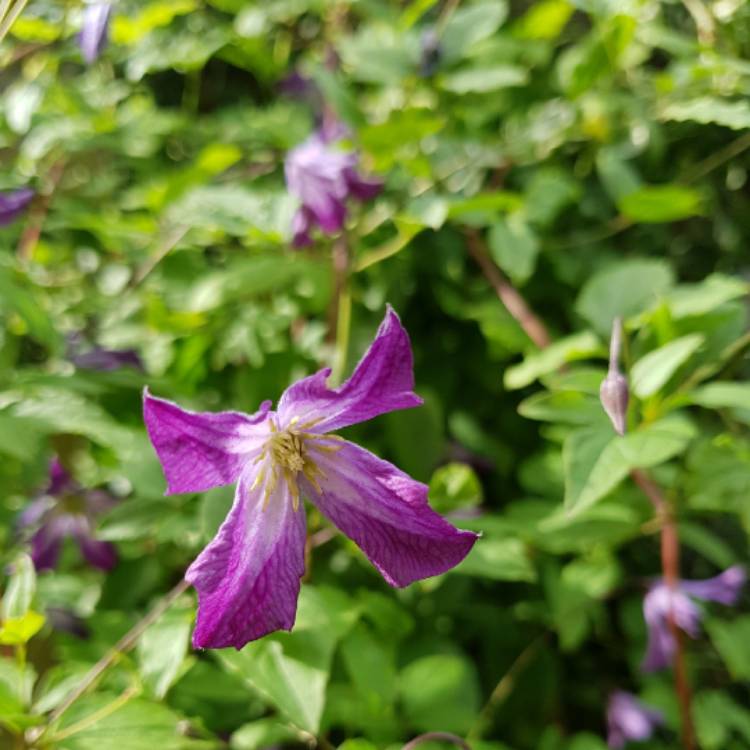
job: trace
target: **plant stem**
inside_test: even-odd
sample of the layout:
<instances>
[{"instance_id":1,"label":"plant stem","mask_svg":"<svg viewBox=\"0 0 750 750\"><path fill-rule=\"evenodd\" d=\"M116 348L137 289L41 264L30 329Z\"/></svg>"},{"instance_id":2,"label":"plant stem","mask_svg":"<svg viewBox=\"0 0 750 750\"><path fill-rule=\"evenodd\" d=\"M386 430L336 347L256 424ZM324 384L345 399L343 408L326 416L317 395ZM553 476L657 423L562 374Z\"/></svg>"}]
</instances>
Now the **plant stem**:
<instances>
[{"instance_id":1,"label":"plant stem","mask_svg":"<svg viewBox=\"0 0 750 750\"><path fill-rule=\"evenodd\" d=\"M536 654L544 636L540 636L526 646L516 658L509 668L498 682L485 705L467 735L467 740L479 740L488 724L492 714L497 707L504 702L513 689L517 678L530 662Z\"/></svg>"},{"instance_id":2,"label":"plant stem","mask_svg":"<svg viewBox=\"0 0 750 750\"><path fill-rule=\"evenodd\" d=\"M478 231L471 228L467 234L467 244L470 253L495 291L499 299L535 345L541 349L545 348L550 345L551 339L545 325L534 313L521 295L492 260Z\"/></svg>"},{"instance_id":3,"label":"plant stem","mask_svg":"<svg viewBox=\"0 0 750 750\"><path fill-rule=\"evenodd\" d=\"M332 249L332 263L334 279L334 294L330 312L329 333L329 341L335 344L335 350L332 371L332 378L335 383L340 382L346 366L351 320L351 296L349 286L350 262L350 255L346 237L342 235L334 241Z\"/></svg>"},{"instance_id":4,"label":"plant stem","mask_svg":"<svg viewBox=\"0 0 750 750\"><path fill-rule=\"evenodd\" d=\"M27 4L28 0L18 0L17 4L10 9L7 15L2 19L2 23L0 25L0 42L3 40L16 20Z\"/></svg>"},{"instance_id":5,"label":"plant stem","mask_svg":"<svg viewBox=\"0 0 750 750\"><path fill-rule=\"evenodd\" d=\"M662 575L670 591L675 592L678 587L680 578L679 569L680 552L677 525L670 505L663 496L660 488L643 470L637 469L631 472L632 479L652 502L661 528L661 553ZM695 738L692 717L692 696L686 668L684 641L683 635L676 623L672 607L668 617L669 628L676 645L673 662L675 687L678 700L681 720L682 743L685 750L693 750L695 746Z\"/></svg>"},{"instance_id":6,"label":"plant stem","mask_svg":"<svg viewBox=\"0 0 750 750\"><path fill-rule=\"evenodd\" d=\"M24 261L30 260L39 240L44 222L48 212L53 196L62 178L67 160L63 157L56 161L50 169L46 192L36 200L32 210L31 220L22 233L17 248L17 256Z\"/></svg>"},{"instance_id":7,"label":"plant stem","mask_svg":"<svg viewBox=\"0 0 750 750\"><path fill-rule=\"evenodd\" d=\"M477 230L470 230L467 236L469 250L508 311L518 322L526 333L539 348L547 347L551 340L544 323L532 312L523 298L492 261ZM676 522L670 504L665 500L659 487L643 470L637 469L631 472L632 479L653 503L661 530L661 552L662 574L669 588L674 591L679 583L679 540ZM669 626L676 645L674 659L675 688L680 709L683 747L687 750L695 750L695 740L691 708L692 698L685 660L684 638L675 621L674 614L670 611ZM619 349L620 339L611 344ZM493 694L501 689L502 679ZM522 658L523 652L518 658L517 662ZM505 696L500 691L501 699Z\"/></svg>"},{"instance_id":8,"label":"plant stem","mask_svg":"<svg viewBox=\"0 0 750 750\"><path fill-rule=\"evenodd\" d=\"M82 696L117 659L119 655L131 649L148 627L154 623L188 588L190 584L183 578L164 598L111 648L89 671L75 688L67 696L50 715L46 728L33 737L31 741L36 741L46 729L52 726L76 700Z\"/></svg>"}]
</instances>

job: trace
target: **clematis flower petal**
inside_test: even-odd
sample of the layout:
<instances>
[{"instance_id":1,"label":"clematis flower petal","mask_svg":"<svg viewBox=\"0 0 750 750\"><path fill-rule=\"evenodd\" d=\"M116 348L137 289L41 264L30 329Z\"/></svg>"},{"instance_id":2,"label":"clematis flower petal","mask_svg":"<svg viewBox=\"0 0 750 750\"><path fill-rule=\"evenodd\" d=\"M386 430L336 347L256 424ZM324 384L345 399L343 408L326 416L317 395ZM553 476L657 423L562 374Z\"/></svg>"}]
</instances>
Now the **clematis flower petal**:
<instances>
[{"instance_id":1,"label":"clematis flower petal","mask_svg":"<svg viewBox=\"0 0 750 750\"><path fill-rule=\"evenodd\" d=\"M381 192L383 185L383 181L373 178L364 178L354 168L349 168L344 171L344 176L350 193L359 200L364 202L373 199Z\"/></svg>"},{"instance_id":2,"label":"clematis flower petal","mask_svg":"<svg viewBox=\"0 0 750 750\"><path fill-rule=\"evenodd\" d=\"M286 482L278 482L265 503L263 485L253 488L253 472L246 472L240 477L233 507L215 537L188 569L185 577L199 592L199 609L192 644L198 648L218 648L232 646L239 649L249 642L277 629L290 630L294 624L301 577L304 573L305 513L301 505L295 512Z\"/></svg>"},{"instance_id":3,"label":"clematis flower petal","mask_svg":"<svg viewBox=\"0 0 750 750\"><path fill-rule=\"evenodd\" d=\"M423 402L414 392L413 360L409 338L396 313L388 306L385 317L374 340L348 380L340 388L330 389L325 385L331 369L325 369L295 383L286 390L280 399L278 413L282 424L297 416L301 421L320 420L315 427L315 431L326 432L364 421L390 411L418 406Z\"/></svg>"},{"instance_id":4,"label":"clematis flower petal","mask_svg":"<svg viewBox=\"0 0 750 750\"><path fill-rule=\"evenodd\" d=\"M110 543L96 540L92 535L89 520L82 517L80 524L73 532L73 536L78 544L82 554L89 564L106 571L114 567L117 562L117 554L114 546Z\"/></svg>"},{"instance_id":5,"label":"clematis flower petal","mask_svg":"<svg viewBox=\"0 0 750 750\"><path fill-rule=\"evenodd\" d=\"M144 392L144 418L149 436L161 462L168 486L168 494L204 491L211 488L236 482L253 451L259 448L267 431L262 425L270 408L270 400L262 403L259 411L252 416L237 412L199 413L182 409L173 402L151 396L146 388Z\"/></svg>"},{"instance_id":6,"label":"clematis flower petal","mask_svg":"<svg viewBox=\"0 0 750 750\"><path fill-rule=\"evenodd\" d=\"M414 581L443 573L461 562L471 549L478 536L472 532L456 529L430 508L427 501L427 487L411 478L394 466L356 445L345 441L336 453L323 453L311 448L311 455L325 476L319 480L321 493L305 479L301 482L308 496L327 518L358 545L391 586L405 587Z\"/></svg>"},{"instance_id":7,"label":"clematis flower petal","mask_svg":"<svg viewBox=\"0 0 750 750\"><path fill-rule=\"evenodd\" d=\"M91 2L84 11L81 31L79 37L79 44L83 57L89 64L95 61L105 47L107 40L109 21L112 10L112 2Z\"/></svg>"},{"instance_id":8,"label":"clematis flower petal","mask_svg":"<svg viewBox=\"0 0 750 750\"><path fill-rule=\"evenodd\" d=\"M33 198L35 194L34 190L27 187L14 190L0 192L0 227L9 224L19 216L26 208Z\"/></svg>"},{"instance_id":9,"label":"clematis flower petal","mask_svg":"<svg viewBox=\"0 0 750 750\"><path fill-rule=\"evenodd\" d=\"M693 638L699 637L701 613L688 596L679 589L672 592L664 582L659 582L652 587L644 598L643 610L648 632L647 650L642 665L643 671L650 672L667 667L671 663L676 645L669 625L670 610L677 626Z\"/></svg>"},{"instance_id":10,"label":"clematis flower petal","mask_svg":"<svg viewBox=\"0 0 750 750\"><path fill-rule=\"evenodd\" d=\"M643 741L651 737L656 727L661 726L664 722L663 714L659 711L651 708L639 700L633 694L623 691L616 691L610 696L607 709L608 743L609 747L616 749L623 748L628 741Z\"/></svg>"},{"instance_id":11,"label":"clematis flower petal","mask_svg":"<svg viewBox=\"0 0 750 750\"><path fill-rule=\"evenodd\" d=\"M729 568L719 575L705 580L682 580L679 587L688 594L700 599L714 601L727 605L732 605L736 603L746 580L746 574L744 568L738 564Z\"/></svg>"},{"instance_id":12,"label":"clematis flower petal","mask_svg":"<svg viewBox=\"0 0 750 750\"><path fill-rule=\"evenodd\" d=\"M62 547L62 542L65 535L65 529L58 519L54 518L41 526L31 539L31 558L37 571L54 569L57 565Z\"/></svg>"}]
</instances>

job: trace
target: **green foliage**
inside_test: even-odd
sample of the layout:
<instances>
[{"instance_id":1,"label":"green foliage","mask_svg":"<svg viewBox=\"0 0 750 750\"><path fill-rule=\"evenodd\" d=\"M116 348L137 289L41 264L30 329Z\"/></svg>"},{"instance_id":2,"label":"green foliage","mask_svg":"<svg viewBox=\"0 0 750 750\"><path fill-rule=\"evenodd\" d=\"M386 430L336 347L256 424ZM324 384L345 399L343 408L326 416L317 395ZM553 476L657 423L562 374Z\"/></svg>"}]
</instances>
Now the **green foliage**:
<instances>
[{"instance_id":1,"label":"green foliage","mask_svg":"<svg viewBox=\"0 0 750 750\"><path fill-rule=\"evenodd\" d=\"M0 616L0 746L69 750L312 747L376 750L399 747L422 731L450 731L469 738L473 750L604 750L606 694L630 689L664 712L667 726L642 747L657 750L677 747L678 713L670 670L646 676L639 670L646 642L641 598L648 582L662 573L654 508L630 478L635 469L649 472L678 521L683 577L700 580L748 559L750 478L748 322L750 11L743 2L643 2L348 0L119 0L113 8L108 45L94 63L85 65L78 43L84 3L30 0L0 46L0 193L29 183L38 194L27 212L0 228L0 526L3 577ZM233 500L233 487L170 498L140 415L142 388L196 410L253 410L298 378L330 365L341 382L369 343L388 301L397 309L412 339L417 386L426 405L346 429L345 434L429 486L430 504L451 522L483 536L456 569L398 591L388 587L354 544L309 507L307 566L295 627L232 651L202 652L189 645L197 603L193 590L181 594L127 649L111 650L172 589L220 526ZM738 750L750 744L750 618L746 592L734 610L706 602L703 633L686 641L697 737L703 750ZM283 159L326 115L342 120L365 173L383 178L384 190L374 201L353 202L341 238L316 233L310 248L291 249L296 201L285 189ZM93 531L116 546L120 561L109 574L87 567L69 540L56 570L34 572L19 514L44 492L54 454L84 487L104 489L118 498ZM628 432L616 436L598 401L613 323L624 320L621 368L630 380ZM135 350L144 366L97 370L81 364L80 355L97 350ZM518 290L553 342L540 349L511 292ZM281 82L296 70L315 88L301 96L287 95ZM108 667L93 681L88 672L103 657ZM66 708L65 700L83 683L88 689Z\"/></svg>"}]
</instances>

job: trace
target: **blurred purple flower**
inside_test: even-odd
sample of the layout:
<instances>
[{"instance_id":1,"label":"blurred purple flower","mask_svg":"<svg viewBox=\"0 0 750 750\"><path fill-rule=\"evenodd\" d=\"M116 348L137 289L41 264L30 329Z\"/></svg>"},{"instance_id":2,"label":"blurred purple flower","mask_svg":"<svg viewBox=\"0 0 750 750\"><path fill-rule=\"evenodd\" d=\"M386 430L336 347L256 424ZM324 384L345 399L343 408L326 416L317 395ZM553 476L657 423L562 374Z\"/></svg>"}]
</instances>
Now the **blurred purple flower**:
<instances>
[{"instance_id":1,"label":"blurred purple flower","mask_svg":"<svg viewBox=\"0 0 750 750\"><path fill-rule=\"evenodd\" d=\"M143 371L143 364L138 353L133 349L119 350L110 350L99 347L95 347L87 352L70 356L70 361L77 367L81 369L104 371L112 371L127 367Z\"/></svg>"},{"instance_id":2,"label":"blurred purple flower","mask_svg":"<svg viewBox=\"0 0 750 750\"><path fill-rule=\"evenodd\" d=\"M664 721L662 713L647 706L630 693L623 691L616 691L610 695L606 714L608 729L608 744L610 748L618 749L623 748L628 741L640 741L649 739L657 727L663 725Z\"/></svg>"},{"instance_id":3,"label":"blurred purple flower","mask_svg":"<svg viewBox=\"0 0 750 750\"><path fill-rule=\"evenodd\" d=\"M24 187L15 190L5 191L0 191L0 227L9 224L17 218L27 207L33 198L35 194L34 190L28 187Z\"/></svg>"},{"instance_id":4,"label":"blurred purple flower","mask_svg":"<svg viewBox=\"0 0 750 750\"><path fill-rule=\"evenodd\" d=\"M326 233L332 234L342 230L346 219L348 199L353 198L364 201L374 198L382 188L382 181L363 178L357 171L359 158L355 151L344 151L340 145L345 131L340 124L327 122L305 141L288 152L285 164L286 181L290 193L300 200L301 204L293 220L294 246L300 247L312 244L310 233L315 223Z\"/></svg>"},{"instance_id":5,"label":"blurred purple flower","mask_svg":"<svg viewBox=\"0 0 750 750\"><path fill-rule=\"evenodd\" d=\"M47 618L54 630L67 633L81 639L87 639L90 635L90 630L85 621L71 610L63 607L47 607L46 612Z\"/></svg>"},{"instance_id":6,"label":"blurred purple flower","mask_svg":"<svg viewBox=\"0 0 750 750\"><path fill-rule=\"evenodd\" d=\"M648 672L659 670L669 665L674 655L675 645L669 623L670 609L678 627L692 638L699 637L702 615L701 611L691 598L718 602L732 606L737 600L747 577L742 566L737 565L729 568L718 576L701 581L682 580L675 591L671 591L662 578L651 586L644 599L643 609L648 631L648 643L642 669Z\"/></svg>"},{"instance_id":7,"label":"blurred purple flower","mask_svg":"<svg viewBox=\"0 0 750 750\"><path fill-rule=\"evenodd\" d=\"M79 36L79 45L83 56L87 63L91 64L96 60L103 50L107 43L108 29L112 8L112 2L93 2L86 5L83 15L82 27Z\"/></svg>"},{"instance_id":8,"label":"blurred purple flower","mask_svg":"<svg viewBox=\"0 0 750 750\"><path fill-rule=\"evenodd\" d=\"M422 34L420 38L420 53L419 72L422 77L428 78L434 75L437 71L442 58L442 50L440 41L440 37L436 30L432 28L428 28Z\"/></svg>"},{"instance_id":9,"label":"blurred purple flower","mask_svg":"<svg viewBox=\"0 0 750 750\"><path fill-rule=\"evenodd\" d=\"M330 432L394 410L418 406L423 402L414 392L411 343L395 312L389 308L374 341L347 382L333 391L327 387L328 368L296 382L283 393L275 412L267 400L253 416L237 412L197 413L183 410L174 403L144 394L144 420L166 476L169 493L201 492L216 486L237 483L234 505L215 537L192 564L184 577L199 591L199 610L192 643L198 648L240 647L277 629L290 630L294 623L304 561L306 522L300 496L304 495L341 531L354 541L391 586L404 587L416 580L444 573L465 558L478 535L454 528L428 506L427 487L370 453Z\"/></svg>"},{"instance_id":10,"label":"blurred purple flower","mask_svg":"<svg viewBox=\"0 0 750 750\"><path fill-rule=\"evenodd\" d=\"M95 516L111 508L116 501L109 493L101 490L84 489L68 474L56 457L50 464L48 485L43 494L34 499L18 518L18 529L31 534L31 556L37 570L56 568L64 539L70 537L76 541L84 557L92 565L107 571L116 564L116 552L112 544L95 540L93 532L93 520Z\"/></svg>"}]
</instances>

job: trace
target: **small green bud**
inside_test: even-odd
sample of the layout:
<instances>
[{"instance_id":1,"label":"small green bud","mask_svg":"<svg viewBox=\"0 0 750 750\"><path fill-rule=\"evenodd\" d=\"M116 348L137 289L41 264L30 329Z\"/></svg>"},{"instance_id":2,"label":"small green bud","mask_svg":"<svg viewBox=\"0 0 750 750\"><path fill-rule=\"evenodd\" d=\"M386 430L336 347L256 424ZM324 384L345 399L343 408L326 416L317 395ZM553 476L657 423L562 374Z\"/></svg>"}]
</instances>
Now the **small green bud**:
<instances>
[{"instance_id":1,"label":"small green bud","mask_svg":"<svg viewBox=\"0 0 750 750\"><path fill-rule=\"evenodd\" d=\"M629 400L629 391L627 379L619 370L619 359L622 335L622 327L621 320L618 316L613 322L610 346L609 368L607 376L601 384L600 389L600 402L611 421L616 432L620 435L625 435L627 423L627 411Z\"/></svg>"}]
</instances>

